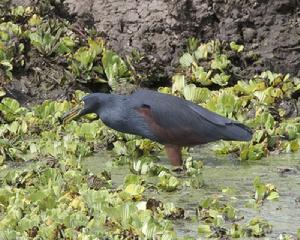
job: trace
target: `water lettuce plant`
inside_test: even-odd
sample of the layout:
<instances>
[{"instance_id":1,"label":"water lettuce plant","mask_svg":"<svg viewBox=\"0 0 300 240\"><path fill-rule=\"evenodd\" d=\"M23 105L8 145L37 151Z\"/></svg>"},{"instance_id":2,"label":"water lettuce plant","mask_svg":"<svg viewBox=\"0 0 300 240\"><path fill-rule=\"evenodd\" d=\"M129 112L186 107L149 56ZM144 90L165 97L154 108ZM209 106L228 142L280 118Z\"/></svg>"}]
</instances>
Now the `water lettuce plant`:
<instances>
[{"instance_id":1,"label":"water lettuce plant","mask_svg":"<svg viewBox=\"0 0 300 240\"><path fill-rule=\"evenodd\" d=\"M58 118L70 107L70 103L65 101L59 102L47 101L31 110L23 108L14 100L6 98L1 103L1 112L8 116L2 120L8 123L1 125L1 135L6 140L1 143L1 154L9 155L6 153L22 151L23 156L29 155L29 159L40 159L40 162L35 162L35 166L7 172L3 177L0 188L0 203L3 214L0 219L1 239L24 239L28 238L57 239L63 236L70 239L81 238L98 238L104 237L125 238L138 237L172 239L174 235L171 223L165 219L165 214L154 214L143 205L145 187L140 183L127 181L123 190L112 189L109 173L105 172L99 176L93 175L82 166L81 161L82 157L92 153L96 144L95 140L102 134L102 124L98 121L80 123L72 122L64 127L58 124ZM17 155L13 155L10 160L17 161ZM2 158L3 162L8 160Z\"/></svg>"},{"instance_id":2,"label":"water lettuce plant","mask_svg":"<svg viewBox=\"0 0 300 240\"><path fill-rule=\"evenodd\" d=\"M4 165L10 161L29 161L29 165L21 169L12 169L2 173L2 180L0 184L0 207L2 214L0 218L0 237L4 239L16 239L39 238L55 239L64 237L72 239L81 238L93 239L102 238L126 239L137 238L176 239L173 220L185 220L185 209L178 207L173 202L148 198L149 191L167 192L170 194L183 188L199 188L203 186L202 169L203 165L202 161L194 161L190 156L185 164L183 173L177 173L159 163L157 157L153 157L151 153L160 151L160 147L152 142L125 134L121 134L108 129L99 121L93 121L93 116L88 116L77 122L73 121L63 126L59 124L59 118L66 111L72 107L72 102L64 101L47 101L30 109L24 108L15 100L5 97L0 104L3 124L0 129L0 135L5 140L1 142L1 158ZM254 219L247 224L238 224L241 218L236 208L230 203L224 203L212 197L202 201L197 209L199 226L198 232L200 237L223 237L227 236L236 237L264 236L272 229L266 221ZM123 161L130 163L131 174L124 177L121 184L116 186L108 171L103 171L98 174L92 173L83 166L84 157L96 151L109 134L113 136L114 155L118 165ZM74 96L74 101L78 101L84 94L78 91ZM268 196L271 197L275 188L269 188ZM257 190L261 186L272 186L257 182ZM261 196L261 190L257 195Z\"/></svg>"},{"instance_id":3,"label":"water lettuce plant","mask_svg":"<svg viewBox=\"0 0 300 240\"><path fill-rule=\"evenodd\" d=\"M275 201L279 199L280 196L278 191L274 185L269 183L267 184L262 183L259 177L258 176L254 178L253 185L255 189L255 191L253 199L249 200L246 204L247 207L251 207L258 208L262 206L265 200Z\"/></svg>"},{"instance_id":4,"label":"water lettuce plant","mask_svg":"<svg viewBox=\"0 0 300 240\"><path fill-rule=\"evenodd\" d=\"M194 221L198 227L199 238L240 238L263 237L272 231L272 225L262 218L247 219L241 224L242 216L233 203L218 199L215 194L191 207L193 212L197 212L197 217L191 220L188 214L191 209L184 209L168 199L158 199L163 193L169 196L183 190L196 191L205 186L202 161L195 161L187 152L185 164L182 169L171 169L160 162L158 156L161 151L161 146L148 140L110 130L99 121L94 121L95 115L89 115L65 125L60 125L59 118L84 96L84 92L76 91L71 101L61 100L47 100L41 104L25 108L16 100L6 97L5 91L1 87L0 92L0 175L0 239L178 239L175 228L176 221ZM172 78L172 86L158 88L162 92L179 96L194 102L222 115L245 123L253 129L254 135L252 141L248 143L219 142L214 148L218 154L234 154L242 160L255 160L260 159L272 153L299 151L300 122L294 102L294 95L299 94L300 80L294 77L268 71L245 79L236 78L233 68L232 54L239 54L244 51L244 46L233 42L225 43L217 40L201 43L194 38L188 40L187 50L178 61L180 65ZM5 81L13 79L18 69L34 70L44 64L51 66L55 62L64 69L63 83L70 81L101 84L114 90L123 82L131 82L137 78L129 61L107 47L104 40L95 33L89 32L78 33L72 29L68 21L61 19L52 19L42 15L42 9L18 7L14 7L6 11L0 10L0 75ZM83 165L84 158L104 149L110 151L113 159L111 165L121 165L130 172L118 185L114 181L109 170L101 169L100 173L93 173ZM257 177L254 181L254 191L249 203L256 207L261 207L265 200L279 200L279 193L274 185L264 183ZM27 55L36 60L36 63L25 61ZM21 167L9 168L10 164ZM183 239L195 239L187 237Z\"/></svg>"},{"instance_id":5,"label":"water lettuce plant","mask_svg":"<svg viewBox=\"0 0 300 240\"><path fill-rule=\"evenodd\" d=\"M20 66L24 65L24 58L23 54L24 50L24 43L21 42L22 36L22 31L20 26L12 22L0 22L0 71L3 72L3 76L6 76L7 80L11 80L13 76L12 74L13 66ZM2 79L3 82L6 79Z\"/></svg>"},{"instance_id":6,"label":"water lettuce plant","mask_svg":"<svg viewBox=\"0 0 300 240\"><path fill-rule=\"evenodd\" d=\"M272 231L272 225L265 220L258 217L255 217L247 223L243 224L239 224L237 223L240 219L235 208L229 204L225 204L221 202L216 199L211 199L207 198L202 202L197 210L198 217L202 221L198 228L198 232L200 236L213 239L218 238L242 238L242 239L254 237L263 237ZM230 222L229 227L227 222Z\"/></svg>"},{"instance_id":7,"label":"water lettuce plant","mask_svg":"<svg viewBox=\"0 0 300 240\"><path fill-rule=\"evenodd\" d=\"M45 65L49 68L53 68L53 61L57 61L57 66L64 69L61 83L65 84L70 82L64 80L74 81L75 80L84 83L95 82L109 85L112 89L116 88L116 84L122 79L127 81L131 81L131 77L128 68L129 62L125 61L114 52L106 47L103 39L94 34L86 35L72 27L70 22L62 18L52 18L48 15L42 16L43 7L48 8L50 3L46 6L41 6L44 4L39 2L39 7L24 7L20 6L8 8L8 12L2 13L0 20L0 70L7 81L12 80L16 71L20 68L24 69L25 73L29 68L36 72Z\"/></svg>"},{"instance_id":8,"label":"water lettuce plant","mask_svg":"<svg viewBox=\"0 0 300 240\"><path fill-rule=\"evenodd\" d=\"M266 71L254 76L250 79L242 79L235 82L229 81L232 75L230 58L225 56L226 51L234 51L238 54L243 51L243 47L233 42L229 44L216 41L211 41L205 44L200 44L193 40L188 41L188 52L183 54L179 61L181 65L181 70L172 77L172 88L159 88L162 92L175 94L183 97L188 100L193 101L213 111L225 116L245 123L254 129L254 135L251 143L221 143L216 149L217 153L224 154L233 153L239 155L241 160L258 160L268 155L273 152L294 152L299 149L298 126L297 108L294 102L293 95L297 94L300 86L298 78ZM214 84L222 88L217 90Z\"/></svg>"}]
</instances>

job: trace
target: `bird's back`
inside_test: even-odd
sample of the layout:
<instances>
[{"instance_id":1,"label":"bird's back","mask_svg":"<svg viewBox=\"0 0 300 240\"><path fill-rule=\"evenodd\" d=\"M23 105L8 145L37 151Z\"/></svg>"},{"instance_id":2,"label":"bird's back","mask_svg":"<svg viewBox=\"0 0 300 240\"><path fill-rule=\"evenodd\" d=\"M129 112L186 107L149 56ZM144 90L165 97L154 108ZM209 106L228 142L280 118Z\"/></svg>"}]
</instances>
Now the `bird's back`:
<instances>
[{"instance_id":1,"label":"bird's back","mask_svg":"<svg viewBox=\"0 0 300 240\"><path fill-rule=\"evenodd\" d=\"M191 102L168 94L164 94L149 90L139 90L131 95L129 98L134 109L141 108L142 117L149 127L149 119L150 121L150 130L156 136L156 140L162 143L171 143L179 145L194 145L201 144L221 139L228 140L234 140L247 141L251 139L252 133L249 128L242 124L219 115L197 105Z\"/></svg>"}]
</instances>

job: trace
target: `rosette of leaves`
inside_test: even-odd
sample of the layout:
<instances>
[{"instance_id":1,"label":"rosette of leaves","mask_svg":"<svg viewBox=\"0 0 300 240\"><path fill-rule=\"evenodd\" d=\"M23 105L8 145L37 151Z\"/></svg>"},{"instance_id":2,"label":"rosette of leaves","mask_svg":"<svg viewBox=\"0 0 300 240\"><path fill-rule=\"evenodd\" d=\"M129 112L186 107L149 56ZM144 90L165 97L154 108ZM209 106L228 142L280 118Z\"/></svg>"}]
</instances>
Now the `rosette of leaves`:
<instances>
[{"instance_id":1,"label":"rosette of leaves","mask_svg":"<svg viewBox=\"0 0 300 240\"><path fill-rule=\"evenodd\" d=\"M254 198L256 202L258 205L262 205L264 200L266 199L271 200L278 200L279 196L279 194L276 188L273 184L266 184L262 183L259 177L256 177L254 180L253 184L255 188L255 194Z\"/></svg>"},{"instance_id":2,"label":"rosette of leaves","mask_svg":"<svg viewBox=\"0 0 300 240\"><path fill-rule=\"evenodd\" d=\"M129 80L130 75L128 67L124 60L114 52L110 50L105 50L103 53L102 62L103 66L109 86L114 90L120 82L121 79Z\"/></svg>"},{"instance_id":3,"label":"rosette of leaves","mask_svg":"<svg viewBox=\"0 0 300 240\"><path fill-rule=\"evenodd\" d=\"M97 39L91 39L91 37L88 41L88 45L80 48L71 56L70 60L70 64L69 68L75 76L78 81L85 83L92 81L97 82L103 83L107 83L113 90L119 82L119 79L125 78L126 79L130 76L127 65L116 53L112 51L105 48L103 40L99 38Z\"/></svg>"},{"instance_id":4,"label":"rosette of leaves","mask_svg":"<svg viewBox=\"0 0 300 240\"><path fill-rule=\"evenodd\" d=\"M277 74L266 71L259 75L255 76L250 81L240 81L232 87L228 87L217 91L211 91L206 88L197 87L196 84L188 84L188 76L181 74L177 74L173 76L173 83L172 88L160 88L160 91L182 96L189 100L202 105L212 111L241 122L245 122L255 130L252 141L247 143L237 142L220 144L216 151L220 153L226 153L234 152L238 154L242 160L250 159L256 160L266 156L271 152L277 150L285 152L293 152L299 150L299 130L297 123L297 118L290 119L286 119L296 107L292 104L281 104L286 103L293 102L292 96L299 91L300 85L300 80L287 75Z\"/></svg>"},{"instance_id":5,"label":"rosette of leaves","mask_svg":"<svg viewBox=\"0 0 300 240\"><path fill-rule=\"evenodd\" d=\"M15 120L19 117L23 116L28 110L26 108L22 107L21 106L17 100L10 98L3 98L0 104L0 108L1 116L5 121L9 123L14 121Z\"/></svg>"},{"instance_id":6,"label":"rosette of leaves","mask_svg":"<svg viewBox=\"0 0 300 240\"><path fill-rule=\"evenodd\" d=\"M62 55L67 54L72 52L75 46L75 41L74 37L71 32L68 32L66 28L67 22L56 20L42 20L38 15L33 15L31 19L30 18L28 22L31 27L27 32L28 37L33 47L35 47L41 55L42 54L45 58L55 55Z\"/></svg>"},{"instance_id":7,"label":"rosette of leaves","mask_svg":"<svg viewBox=\"0 0 300 240\"><path fill-rule=\"evenodd\" d=\"M299 91L300 86L298 78L292 78L289 74L285 75L273 73L269 71L267 71L255 76L248 82L244 81L240 81L234 86L234 90L239 93L253 97L259 104L263 104L268 106L273 105L285 99L291 99L292 94Z\"/></svg>"},{"instance_id":8,"label":"rosette of leaves","mask_svg":"<svg viewBox=\"0 0 300 240\"><path fill-rule=\"evenodd\" d=\"M209 86L213 84L218 85L222 87L227 85L230 79L230 75L227 70L230 65L230 61L226 55L221 53L221 43L218 41L211 41L205 44L199 44L194 40L188 40L188 48L189 52L183 54L179 61L183 69L188 77L189 81L201 86ZM197 43L199 45L196 47Z\"/></svg>"},{"instance_id":9,"label":"rosette of leaves","mask_svg":"<svg viewBox=\"0 0 300 240\"><path fill-rule=\"evenodd\" d=\"M158 187L165 191L170 192L174 191L179 187L180 183L180 182L177 177L174 176L167 172L163 171L161 171L158 176L159 178L159 182Z\"/></svg>"},{"instance_id":10,"label":"rosette of leaves","mask_svg":"<svg viewBox=\"0 0 300 240\"><path fill-rule=\"evenodd\" d=\"M70 63L69 68L74 75L78 81L85 83L89 82L92 79L97 79L97 75L103 75L104 72L102 67L100 64L100 60L102 53L104 49L104 41L101 39L93 39L89 38L88 41L88 46L80 47L70 58ZM102 78L98 78L99 82L100 81L106 82L106 80L102 80Z\"/></svg>"},{"instance_id":11,"label":"rosette of leaves","mask_svg":"<svg viewBox=\"0 0 300 240\"><path fill-rule=\"evenodd\" d=\"M9 22L4 22L0 23L0 71L3 72L2 76L6 76L7 79L10 80L12 79L12 72L14 67L23 66L24 64L24 58L23 54L24 50L24 44L22 43L23 39L21 27L17 24L7 21ZM2 79L3 82L6 79Z\"/></svg>"},{"instance_id":12,"label":"rosette of leaves","mask_svg":"<svg viewBox=\"0 0 300 240\"><path fill-rule=\"evenodd\" d=\"M204 88L198 87L194 84L187 84L186 78L185 76L180 74L177 74L173 76L172 81L173 79L172 89L170 89L170 90L165 87L164 89L160 88L159 91L166 93L168 93L172 92L173 94L177 94L181 95L186 99L193 102L198 103L202 103L206 102L209 97L211 96L211 92L208 88Z\"/></svg>"}]
</instances>

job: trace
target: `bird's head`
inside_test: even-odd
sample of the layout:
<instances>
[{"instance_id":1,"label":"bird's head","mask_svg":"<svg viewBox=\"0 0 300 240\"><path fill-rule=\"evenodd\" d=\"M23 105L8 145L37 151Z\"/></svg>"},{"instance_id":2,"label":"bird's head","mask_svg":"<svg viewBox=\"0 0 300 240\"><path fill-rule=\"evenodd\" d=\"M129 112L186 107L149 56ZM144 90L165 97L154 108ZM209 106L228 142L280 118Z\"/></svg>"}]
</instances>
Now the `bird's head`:
<instances>
[{"instance_id":1,"label":"bird's head","mask_svg":"<svg viewBox=\"0 0 300 240\"><path fill-rule=\"evenodd\" d=\"M95 94L90 94L84 97L79 105L75 107L68 112L64 113L62 117L61 118L61 122L64 123L70 122L70 121L74 119L90 113L96 113L99 111L100 107L101 99L102 99L102 95L98 93L93 93Z\"/></svg>"}]
</instances>

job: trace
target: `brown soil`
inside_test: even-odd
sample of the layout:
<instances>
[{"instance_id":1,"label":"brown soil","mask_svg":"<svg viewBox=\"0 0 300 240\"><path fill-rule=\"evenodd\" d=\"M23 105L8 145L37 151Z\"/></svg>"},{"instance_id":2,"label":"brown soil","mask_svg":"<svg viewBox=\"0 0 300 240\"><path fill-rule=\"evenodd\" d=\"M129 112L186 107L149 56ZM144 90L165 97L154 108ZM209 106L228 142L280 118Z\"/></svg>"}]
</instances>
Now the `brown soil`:
<instances>
[{"instance_id":1,"label":"brown soil","mask_svg":"<svg viewBox=\"0 0 300 240\"><path fill-rule=\"evenodd\" d=\"M219 39L229 41L234 41L245 44L246 51L253 51L261 57L260 62L251 67L255 67L257 71L268 68L272 71L300 75L300 0L235 0L231 1L221 0L177 0L173 1L159 0L148 1L136 0L119 1L115 0L85 0L81 1L71 0L66 0L65 4L69 6L70 13L75 13L80 17L90 16L94 21L95 25L107 38L112 47L118 52L126 54L136 48L145 52L146 56L151 56L153 64L161 63L165 70L165 77L169 76L168 67L176 64L178 55L183 49L187 38L194 36L205 42L211 39Z\"/></svg>"}]
</instances>

